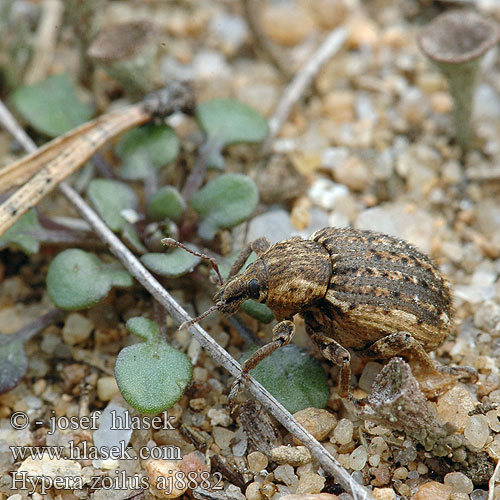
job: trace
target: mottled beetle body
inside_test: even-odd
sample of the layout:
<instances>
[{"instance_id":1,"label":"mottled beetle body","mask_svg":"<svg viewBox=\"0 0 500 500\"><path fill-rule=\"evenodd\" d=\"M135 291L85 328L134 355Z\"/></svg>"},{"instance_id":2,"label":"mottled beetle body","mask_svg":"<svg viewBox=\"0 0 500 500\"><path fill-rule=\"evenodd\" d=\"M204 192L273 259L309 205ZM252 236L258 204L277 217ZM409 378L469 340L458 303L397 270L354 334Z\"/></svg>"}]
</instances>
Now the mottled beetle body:
<instances>
[{"instance_id":1,"label":"mottled beetle body","mask_svg":"<svg viewBox=\"0 0 500 500\"><path fill-rule=\"evenodd\" d=\"M342 398L349 395L350 367L350 349L369 359L387 359L399 355L415 360L419 366L429 372L437 372L476 377L475 371L468 367L448 367L435 364L426 353L440 345L452 330L452 298L447 282L428 257L406 242L384 234L348 228L335 228L327 227L317 231L307 240L297 237L271 245L265 238L256 239L243 250L230 271L228 280L214 296L215 306L189 324L197 321L213 310L218 310L226 314L234 314L245 300L250 298L266 304L273 312L279 323L274 327L272 341L257 350L242 366L242 378L264 358L280 347L289 343L294 333L293 315L299 314L303 317L307 332L326 358L340 367L338 392ZM253 249L259 258L238 274ZM229 396L234 396L239 385L238 379Z\"/></svg>"},{"instance_id":2,"label":"mottled beetle body","mask_svg":"<svg viewBox=\"0 0 500 500\"><path fill-rule=\"evenodd\" d=\"M435 365L425 352L440 346L452 329L452 300L448 284L429 258L407 242L379 233L348 228L324 228L317 231L307 240L297 237L270 246L266 239L257 240L242 252L230 275L237 273L253 248L259 257L239 275L234 275L219 291L214 298L218 310L227 314L233 314L245 299L252 298L267 305L274 313L279 322L273 330L273 341L256 352L243 366L243 376L274 350L290 341L294 331L292 319L296 313L304 318L307 332L319 347L325 357L341 367L339 391L342 397L347 395L350 376L350 361L349 348L368 358L383 359L398 355L414 359L430 371L471 372L466 368L453 369Z\"/></svg>"}]
</instances>

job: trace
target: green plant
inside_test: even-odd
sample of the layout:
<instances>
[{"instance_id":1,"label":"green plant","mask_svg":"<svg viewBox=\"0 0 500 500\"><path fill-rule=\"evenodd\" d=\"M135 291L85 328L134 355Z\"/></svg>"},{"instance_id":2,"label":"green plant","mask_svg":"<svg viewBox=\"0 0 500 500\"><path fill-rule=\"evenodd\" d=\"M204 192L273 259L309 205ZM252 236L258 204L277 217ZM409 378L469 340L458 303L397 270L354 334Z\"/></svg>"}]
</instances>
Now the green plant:
<instances>
[{"instance_id":1,"label":"green plant","mask_svg":"<svg viewBox=\"0 0 500 500\"><path fill-rule=\"evenodd\" d=\"M126 401L139 411L143 413L155 414L171 407L182 395L192 376L192 366L187 355L168 345L159 333L159 326L154 322L142 317L135 317L128 320L126 325L128 330L138 337L145 341L124 348L118 355L115 366L115 375L121 393Z\"/></svg>"},{"instance_id":2,"label":"green plant","mask_svg":"<svg viewBox=\"0 0 500 500\"><path fill-rule=\"evenodd\" d=\"M494 45L499 41L499 31L495 24L473 11L465 12L460 10L443 13L436 18L420 32L418 40L420 47L424 54L432 60L447 79L454 104L454 120L457 140L464 154L471 148L473 141L473 134L471 125L473 96L479 63L483 55Z\"/></svg>"},{"instance_id":3,"label":"green plant","mask_svg":"<svg viewBox=\"0 0 500 500\"><path fill-rule=\"evenodd\" d=\"M257 380L292 414L298 411L309 407L324 408L329 400L329 390L327 376L319 363L307 352L295 345L291 344L281 348L260 362L254 369L250 370L250 374ZM242 357L241 362L246 360L256 351L256 347L246 352Z\"/></svg>"},{"instance_id":4,"label":"green plant","mask_svg":"<svg viewBox=\"0 0 500 500\"><path fill-rule=\"evenodd\" d=\"M181 235L186 245L193 250L210 243L221 229L229 229L248 219L257 207L258 193L255 182L243 173L219 172L205 184L205 167L197 181L201 187L187 196L182 192L184 176L179 175L185 164L177 161L181 143L172 128L159 124L150 124L130 130L118 142L115 151L120 163L117 167L121 180L109 177L109 165L107 178L94 178L87 185L86 196L109 228L121 236L127 245L154 274L166 280L184 276L199 264L201 259L178 248L166 250L160 244L161 238ZM53 303L63 310L79 310L93 307L105 298L113 287L129 288L134 284L130 274L110 263L105 251L99 255L76 248L62 250L50 263L47 275L47 292ZM167 380L168 368L175 359L182 364L185 356L165 342L158 333L160 326L142 319L126 324L131 332L143 338L146 342L123 349L117 361L117 380L125 398L141 411L155 412L172 404L179 398L190 377L184 368L177 371L184 374L181 382L174 381L168 397L158 387L156 392L141 393L133 384L133 377L127 379L127 364L133 365L139 359L151 359L146 364L149 371L143 376L156 380ZM208 143L216 144L218 152L235 142L254 142L264 137L267 127L265 118L239 102L224 100L222 113L219 101L205 103L199 106L198 119L205 134L197 165L208 165L209 159L204 153ZM66 96L75 96L74 88L66 77L57 77L54 81L44 82L38 86L24 88L15 93L13 103L27 121L46 134L66 131L70 125L64 120L44 125L42 112L30 110L30 99L42 100L40 89L44 89L46 101L53 102L62 87ZM31 211L0 239L0 245L19 248L28 253L36 252L47 235L46 217L39 223L35 212ZM263 321L271 321L272 315L264 304L248 304L248 312ZM76 237L73 231L57 227L53 232ZM225 130L220 124L231 115L231 129ZM67 101L64 106L80 109L80 104ZM20 360L16 377L25 370ZM82 113L70 126L84 120ZM10 356L14 361L22 357ZM61 109L54 115L64 114Z\"/></svg>"}]
</instances>

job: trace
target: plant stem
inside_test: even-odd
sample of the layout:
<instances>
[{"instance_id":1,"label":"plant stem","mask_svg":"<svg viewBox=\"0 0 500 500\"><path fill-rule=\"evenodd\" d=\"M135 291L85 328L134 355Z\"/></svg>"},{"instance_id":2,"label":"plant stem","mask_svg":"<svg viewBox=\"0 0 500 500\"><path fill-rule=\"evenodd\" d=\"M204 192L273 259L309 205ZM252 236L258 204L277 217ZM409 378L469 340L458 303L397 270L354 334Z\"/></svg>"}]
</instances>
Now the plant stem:
<instances>
[{"instance_id":1,"label":"plant stem","mask_svg":"<svg viewBox=\"0 0 500 500\"><path fill-rule=\"evenodd\" d=\"M462 150L462 155L465 155L470 149L473 143L474 135L472 125L472 114L473 96L479 60L477 59L471 61L459 64L454 64L438 63L438 67L448 80L449 90L454 102L454 108L453 112L456 135L456 139Z\"/></svg>"}]
</instances>

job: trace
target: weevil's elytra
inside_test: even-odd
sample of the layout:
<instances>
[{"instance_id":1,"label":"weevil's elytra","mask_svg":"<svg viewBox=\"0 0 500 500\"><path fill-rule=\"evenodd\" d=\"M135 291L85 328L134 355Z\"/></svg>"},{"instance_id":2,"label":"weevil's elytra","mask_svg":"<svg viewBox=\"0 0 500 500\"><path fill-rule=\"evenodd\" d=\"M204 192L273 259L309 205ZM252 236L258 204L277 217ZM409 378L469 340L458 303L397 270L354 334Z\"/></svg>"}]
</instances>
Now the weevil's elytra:
<instances>
[{"instance_id":1,"label":"weevil's elytra","mask_svg":"<svg viewBox=\"0 0 500 500\"><path fill-rule=\"evenodd\" d=\"M440 273L425 255L406 242L386 235L346 228L342 229L325 228L313 234L311 239L327 249L332 259L333 270L325 300L319 305L306 312L306 316L316 318L315 326L320 323L323 329L332 330L332 335L341 345L361 351L380 338L399 331L408 331L421 343L425 350L436 349L451 331L452 301L448 285ZM327 317L330 323L321 322L321 316Z\"/></svg>"},{"instance_id":2,"label":"weevil's elytra","mask_svg":"<svg viewBox=\"0 0 500 500\"><path fill-rule=\"evenodd\" d=\"M350 377L350 357L348 348L369 359L386 359L399 355L413 359L427 370L474 376L474 371L466 367L451 368L435 365L426 353L441 344L451 331L453 314L451 293L447 282L427 256L405 241L379 233L348 228L328 228L316 231L307 241L298 236L271 246L264 237L251 243L244 249L231 270L230 277L214 297L216 308L226 314L233 314L248 297L268 305L280 322L273 328L273 341L260 349L242 366L242 376L275 350L291 341L294 331L293 316L298 313L304 318L307 332L326 358L340 366L339 395L347 397ZM238 275L237 274L253 249L259 258Z\"/></svg>"}]
</instances>

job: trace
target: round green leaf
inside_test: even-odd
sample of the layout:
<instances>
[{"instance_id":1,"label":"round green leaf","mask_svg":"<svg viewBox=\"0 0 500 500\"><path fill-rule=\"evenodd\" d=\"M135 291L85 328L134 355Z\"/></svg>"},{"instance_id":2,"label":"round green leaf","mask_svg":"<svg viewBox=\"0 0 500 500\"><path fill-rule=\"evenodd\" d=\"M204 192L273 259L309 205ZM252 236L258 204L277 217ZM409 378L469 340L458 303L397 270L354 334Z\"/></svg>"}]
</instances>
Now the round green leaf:
<instances>
[{"instance_id":1,"label":"round green leaf","mask_svg":"<svg viewBox=\"0 0 500 500\"><path fill-rule=\"evenodd\" d=\"M179 141L175 133L171 127L163 124L158 125L154 124L151 124L135 128L124 134L117 145L116 151L118 155L122 160L122 166L120 174L123 178L134 180L145 178L148 174L149 166L160 168L172 162L177 157L179 150Z\"/></svg>"},{"instance_id":2,"label":"round green leaf","mask_svg":"<svg viewBox=\"0 0 500 500\"><path fill-rule=\"evenodd\" d=\"M157 342L158 340L159 327L157 323L153 321L143 317L132 317L127 321L126 325L127 329L131 332L136 336L148 342L149 344Z\"/></svg>"},{"instance_id":3,"label":"round green leaf","mask_svg":"<svg viewBox=\"0 0 500 500\"><path fill-rule=\"evenodd\" d=\"M0 237L0 248L10 245L19 248L29 255L38 252L40 244L37 238L32 233L40 230L41 229L35 209L31 209L24 215Z\"/></svg>"},{"instance_id":4,"label":"round green leaf","mask_svg":"<svg viewBox=\"0 0 500 500\"><path fill-rule=\"evenodd\" d=\"M199 191L193 195L190 201L191 205L202 218L199 228L199 235L204 239L209 240L213 238L217 230L221 228L231 228L244 221L251 215L257 206L258 198L258 190L253 180L242 174L223 174L208 183Z\"/></svg>"},{"instance_id":5,"label":"round green leaf","mask_svg":"<svg viewBox=\"0 0 500 500\"><path fill-rule=\"evenodd\" d=\"M38 84L19 87L13 93L10 98L12 104L28 123L41 132L51 137L59 136L90 119L92 115L92 107L78 100L73 83L67 74L58 74L50 77Z\"/></svg>"},{"instance_id":6,"label":"round green leaf","mask_svg":"<svg viewBox=\"0 0 500 500\"><path fill-rule=\"evenodd\" d=\"M24 349L24 344L23 340L10 340L7 336L3 336L0 340L0 395L10 390L17 385L24 376L27 369L27 360Z\"/></svg>"},{"instance_id":7,"label":"round green leaf","mask_svg":"<svg viewBox=\"0 0 500 500\"><path fill-rule=\"evenodd\" d=\"M325 408L329 398L329 390L327 376L319 363L307 352L295 345L291 344L279 349L259 363L250 373L258 381L291 413L310 407ZM254 349L244 354L241 361L245 361L257 349Z\"/></svg>"},{"instance_id":8,"label":"round green leaf","mask_svg":"<svg viewBox=\"0 0 500 500\"><path fill-rule=\"evenodd\" d=\"M155 414L171 407L179 400L192 376L192 366L188 356L163 342L157 344L153 345L142 343L124 348L118 355L115 366L115 374L118 386L124 399L136 409L143 413Z\"/></svg>"},{"instance_id":9,"label":"round green leaf","mask_svg":"<svg viewBox=\"0 0 500 500\"><path fill-rule=\"evenodd\" d=\"M119 231L127 222L120 213L126 209L135 209L138 203L137 196L133 189L121 182L109 179L94 179L89 185L87 192L88 197L96 209L99 214L113 231Z\"/></svg>"},{"instance_id":10,"label":"round green leaf","mask_svg":"<svg viewBox=\"0 0 500 500\"><path fill-rule=\"evenodd\" d=\"M180 276L192 271L199 262L200 258L187 252L181 248L173 248L169 253L150 253L143 255L140 259L146 267L156 274L172 278ZM198 250L192 245L186 245L193 250Z\"/></svg>"},{"instance_id":11,"label":"round green leaf","mask_svg":"<svg viewBox=\"0 0 500 500\"><path fill-rule=\"evenodd\" d=\"M66 310L76 310L88 308L96 304L107 295L112 286L128 287L132 285L132 277L124 270L110 268L102 264L96 256L78 249L70 249L59 253L50 264L47 275L47 293L56 306Z\"/></svg>"},{"instance_id":12,"label":"round green leaf","mask_svg":"<svg viewBox=\"0 0 500 500\"><path fill-rule=\"evenodd\" d=\"M268 131L268 126L266 118L258 112L242 103L231 99L214 99L200 104L196 110L196 117L201 127L208 137L208 140L215 140L221 147L238 142L260 142L266 138Z\"/></svg>"},{"instance_id":13,"label":"round green leaf","mask_svg":"<svg viewBox=\"0 0 500 500\"><path fill-rule=\"evenodd\" d=\"M164 186L159 189L151 198L148 203L147 210L147 214L150 219L157 220L161 220L167 218L174 220L179 220L182 216L186 207L185 202L178 190L171 186Z\"/></svg>"}]
</instances>

